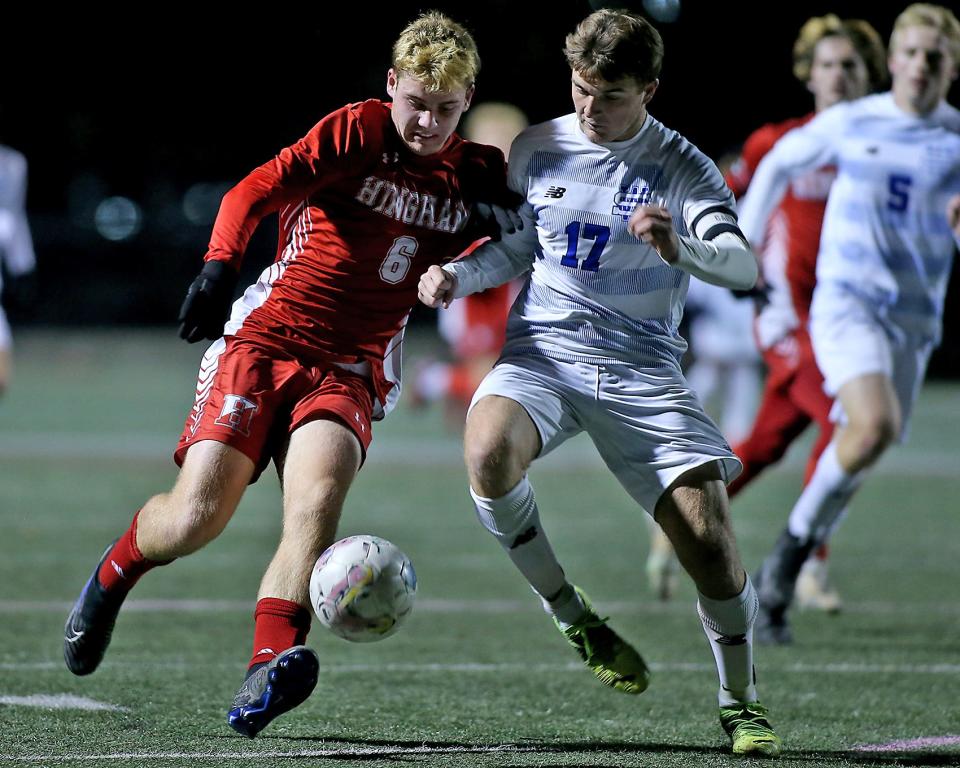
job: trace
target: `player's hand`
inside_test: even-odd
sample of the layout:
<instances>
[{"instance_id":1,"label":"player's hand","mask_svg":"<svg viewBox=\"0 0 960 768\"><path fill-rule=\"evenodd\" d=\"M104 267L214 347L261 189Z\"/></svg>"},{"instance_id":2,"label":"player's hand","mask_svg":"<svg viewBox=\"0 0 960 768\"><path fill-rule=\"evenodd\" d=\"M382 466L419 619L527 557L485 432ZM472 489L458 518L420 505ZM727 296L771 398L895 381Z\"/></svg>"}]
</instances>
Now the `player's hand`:
<instances>
[{"instance_id":1,"label":"player's hand","mask_svg":"<svg viewBox=\"0 0 960 768\"><path fill-rule=\"evenodd\" d=\"M457 281L455 276L444 270L439 265L432 265L420 278L418 286L418 299L427 306L433 308L443 307L448 308L453 300Z\"/></svg>"},{"instance_id":2,"label":"player's hand","mask_svg":"<svg viewBox=\"0 0 960 768\"><path fill-rule=\"evenodd\" d=\"M512 208L490 203L477 202L474 206L477 215L492 226L495 226L501 236L505 234L511 234L524 229L523 221L518 211Z\"/></svg>"},{"instance_id":3,"label":"player's hand","mask_svg":"<svg viewBox=\"0 0 960 768\"><path fill-rule=\"evenodd\" d=\"M946 213L949 224L956 238L960 238L960 193L950 198L947 205Z\"/></svg>"},{"instance_id":4,"label":"player's hand","mask_svg":"<svg viewBox=\"0 0 960 768\"><path fill-rule=\"evenodd\" d=\"M660 205L638 205L632 214L627 226L629 232L642 242L652 246L664 261L670 264L675 263L679 257L679 241L673 223L672 217L668 209Z\"/></svg>"},{"instance_id":5,"label":"player's hand","mask_svg":"<svg viewBox=\"0 0 960 768\"><path fill-rule=\"evenodd\" d=\"M207 261L199 274L191 284L177 318L180 323L179 336L191 343L204 339L216 339L223 335L223 329L233 297L233 293L237 278L237 274L231 266L221 261Z\"/></svg>"}]
</instances>

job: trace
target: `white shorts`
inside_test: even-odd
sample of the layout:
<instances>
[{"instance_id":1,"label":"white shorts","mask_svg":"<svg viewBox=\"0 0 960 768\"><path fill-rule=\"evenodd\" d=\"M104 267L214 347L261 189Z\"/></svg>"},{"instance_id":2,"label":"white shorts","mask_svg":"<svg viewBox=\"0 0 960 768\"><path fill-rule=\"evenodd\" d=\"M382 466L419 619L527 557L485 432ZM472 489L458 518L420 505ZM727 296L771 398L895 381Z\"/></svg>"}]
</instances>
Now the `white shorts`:
<instances>
[{"instance_id":1,"label":"white shorts","mask_svg":"<svg viewBox=\"0 0 960 768\"><path fill-rule=\"evenodd\" d=\"M733 480L743 467L714 423L710 420L680 372L648 369L643 371L624 365L601 365L561 362L543 356L526 354L504 356L482 382L472 399L471 408L485 396L496 395L514 400L526 410L540 434L543 457L570 438L584 431L590 436L604 462L634 500L652 515L663 492L682 474L693 468L716 461L725 484Z\"/></svg>"},{"instance_id":2,"label":"white shorts","mask_svg":"<svg viewBox=\"0 0 960 768\"><path fill-rule=\"evenodd\" d=\"M891 380L901 409L902 420L901 441L906 439L911 411L921 386L933 347L930 340L919 340L902 329L888 317L884 317L866 300L835 284L826 283L817 285L811 306L810 329L816 361L825 379L824 390L834 398L842 386L853 379L869 374L882 373ZM845 419L841 403L837 399L830 416L836 422L844 423Z\"/></svg>"},{"instance_id":3,"label":"white shorts","mask_svg":"<svg viewBox=\"0 0 960 768\"><path fill-rule=\"evenodd\" d=\"M12 337L10 327L2 307L0 307L0 350L9 350L12 346Z\"/></svg>"}]
</instances>

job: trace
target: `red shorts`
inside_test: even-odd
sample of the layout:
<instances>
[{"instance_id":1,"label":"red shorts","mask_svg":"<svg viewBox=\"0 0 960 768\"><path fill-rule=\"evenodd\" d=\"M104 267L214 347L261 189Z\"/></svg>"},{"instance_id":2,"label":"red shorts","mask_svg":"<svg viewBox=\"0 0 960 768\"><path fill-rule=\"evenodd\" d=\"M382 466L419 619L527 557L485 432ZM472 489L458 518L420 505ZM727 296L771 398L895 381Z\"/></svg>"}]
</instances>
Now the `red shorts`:
<instances>
[{"instance_id":1,"label":"red shorts","mask_svg":"<svg viewBox=\"0 0 960 768\"><path fill-rule=\"evenodd\" d=\"M189 446L201 440L212 440L232 446L247 455L256 465L253 483L295 429L312 420L332 418L345 424L356 434L365 455L371 441L371 423L373 400L370 381L361 374L349 371L332 364L308 366L293 358L251 342L226 337L213 343L202 360L198 378L195 404L187 420L174 455L177 464L181 466Z\"/></svg>"}]
</instances>

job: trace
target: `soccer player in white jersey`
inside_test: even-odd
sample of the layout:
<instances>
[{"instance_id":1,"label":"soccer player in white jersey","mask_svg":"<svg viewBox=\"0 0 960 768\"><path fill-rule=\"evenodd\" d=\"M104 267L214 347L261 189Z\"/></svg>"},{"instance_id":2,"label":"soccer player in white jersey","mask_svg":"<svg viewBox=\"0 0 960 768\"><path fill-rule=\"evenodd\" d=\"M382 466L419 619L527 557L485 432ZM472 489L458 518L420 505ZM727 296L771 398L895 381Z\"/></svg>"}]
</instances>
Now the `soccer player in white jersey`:
<instances>
[{"instance_id":1,"label":"soccer player in white jersey","mask_svg":"<svg viewBox=\"0 0 960 768\"><path fill-rule=\"evenodd\" d=\"M433 307L531 271L511 312L502 357L475 394L465 431L465 453L472 495L481 524L494 535L538 595L561 632L602 682L625 693L640 693L648 686L649 672L641 657L598 616L582 591L567 581L547 539L526 472L529 464L583 430L590 435L609 468L633 498L663 526L699 592L699 614L718 666L720 719L736 754L778 755L781 745L757 699L752 650L752 627L759 603L742 565L730 523L725 485L741 466L683 378L679 361L686 345L677 331L690 274L730 288L751 288L758 274L757 261L737 228L733 199L715 165L689 142L648 115L647 106L658 87L663 48L659 34L646 20L625 11L600 10L587 17L565 41L575 112L526 130L514 141L508 166L510 186L526 198L521 210L525 226L452 265L431 267L420 279L420 300Z\"/></svg>"},{"instance_id":2,"label":"soccer player in white jersey","mask_svg":"<svg viewBox=\"0 0 960 768\"><path fill-rule=\"evenodd\" d=\"M25 210L27 179L27 161L21 153L9 147L0 145L0 260L9 276L22 285L26 285L25 277L34 271L36 264L32 240ZM12 365L12 339L9 325L2 307L0 307L0 396L4 393L10 380ZM1 273L0 275L0 288L4 287Z\"/></svg>"},{"instance_id":3,"label":"soccer player in white jersey","mask_svg":"<svg viewBox=\"0 0 960 768\"><path fill-rule=\"evenodd\" d=\"M741 226L752 243L761 240L764 223L792 177L830 162L839 168L828 199L817 264L817 281L810 312L810 330L817 363L824 375L826 391L839 399L833 414L838 428L790 515L788 525L755 579L761 604L757 638L780 644L793 640L785 614L792 600L797 573L810 550L829 537L868 469L891 443L905 437L910 415L931 351L940 339L943 305L955 246L960 240L960 112L943 100L960 64L960 23L946 7L915 3L902 12L893 26L888 63L892 78L892 91L833 106L802 127L785 135L761 163L741 207Z\"/></svg>"}]
</instances>

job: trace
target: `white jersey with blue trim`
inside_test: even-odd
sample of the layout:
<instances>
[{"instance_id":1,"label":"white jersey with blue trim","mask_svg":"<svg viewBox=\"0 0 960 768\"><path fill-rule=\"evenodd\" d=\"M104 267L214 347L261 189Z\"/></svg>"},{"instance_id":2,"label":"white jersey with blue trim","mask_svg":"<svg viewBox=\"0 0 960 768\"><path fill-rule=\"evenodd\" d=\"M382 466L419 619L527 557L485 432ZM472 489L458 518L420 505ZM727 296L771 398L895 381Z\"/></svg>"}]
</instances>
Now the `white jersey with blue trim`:
<instances>
[{"instance_id":1,"label":"white jersey with blue trim","mask_svg":"<svg viewBox=\"0 0 960 768\"><path fill-rule=\"evenodd\" d=\"M881 314L912 335L927 340L939 340L945 296L956 242L945 213L949 197L960 192L960 112L942 101L933 112L920 117L900 110L890 92L840 104L824 111L807 124L786 134L762 161L741 204L741 227L751 241L760 236L769 209L775 206L790 177L809 168L835 162L839 170L828 199L817 266L817 281L837 283L868 301Z\"/></svg>"},{"instance_id":2,"label":"white jersey with blue trim","mask_svg":"<svg viewBox=\"0 0 960 768\"><path fill-rule=\"evenodd\" d=\"M639 242L626 228L635 205L660 202L672 212L677 233L708 240L722 232L736 231L734 199L714 164L687 140L649 115L637 135L626 141L597 144L584 137L574 113L527 129L514 141L508 166L511 187L526 197L526 214L535 220L536 243L527 247L533 248L532 271L511 311L503 353L534 353L565 361L657 367L668 366L677 370L686 345L678 331L689 279L688 273L664 262L652 246Z\"/></svg>"}]
</instances>

